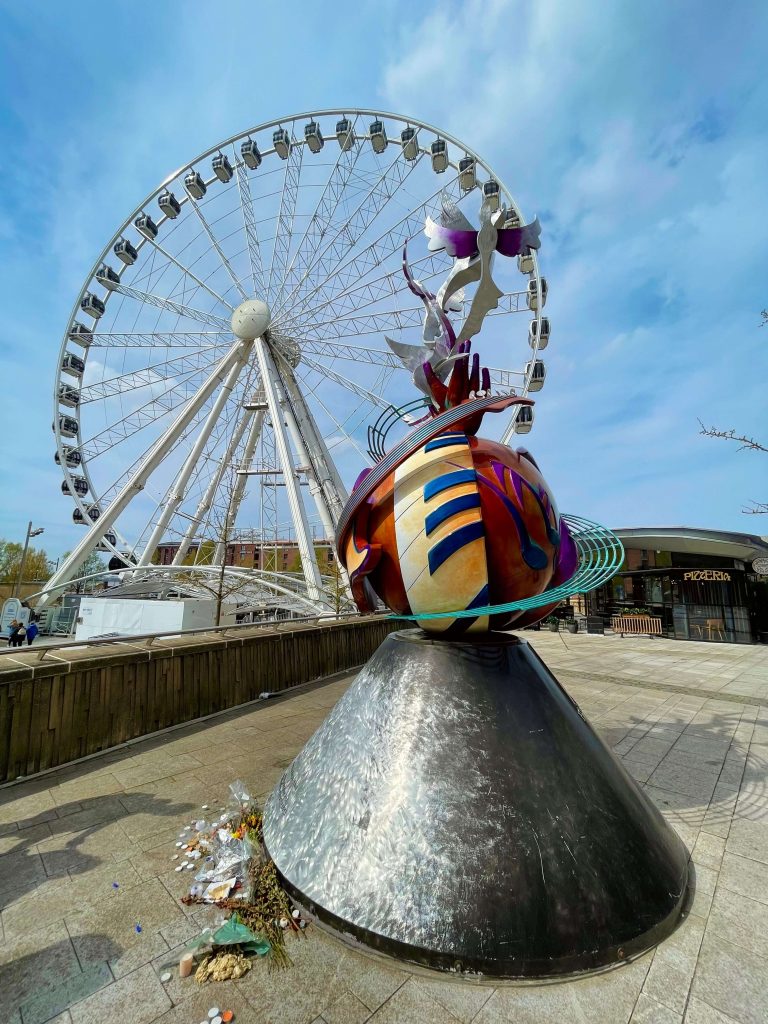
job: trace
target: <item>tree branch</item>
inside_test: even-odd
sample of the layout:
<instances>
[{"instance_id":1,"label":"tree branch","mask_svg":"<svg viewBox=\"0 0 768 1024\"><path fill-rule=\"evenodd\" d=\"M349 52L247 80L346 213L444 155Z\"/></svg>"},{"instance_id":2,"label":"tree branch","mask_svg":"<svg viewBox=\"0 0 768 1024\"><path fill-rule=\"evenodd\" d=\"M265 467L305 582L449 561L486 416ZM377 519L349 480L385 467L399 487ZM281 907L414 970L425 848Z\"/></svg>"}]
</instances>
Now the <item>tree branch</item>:
<instances>
[{"instance_id":1,"label":"tree branch","mask_svg":"<svg viewBox=\"0 0 768 1024\"><path fill-rule=\"evenodd\" d=\"M754 439L743 435L737 435L734 429L723 431L714 427L708 428L703 423L699 418L700 434L710 437L737 441L740 445L739 450L747 449L768 452L768 448Z\"/></svg>"}]
</instances>

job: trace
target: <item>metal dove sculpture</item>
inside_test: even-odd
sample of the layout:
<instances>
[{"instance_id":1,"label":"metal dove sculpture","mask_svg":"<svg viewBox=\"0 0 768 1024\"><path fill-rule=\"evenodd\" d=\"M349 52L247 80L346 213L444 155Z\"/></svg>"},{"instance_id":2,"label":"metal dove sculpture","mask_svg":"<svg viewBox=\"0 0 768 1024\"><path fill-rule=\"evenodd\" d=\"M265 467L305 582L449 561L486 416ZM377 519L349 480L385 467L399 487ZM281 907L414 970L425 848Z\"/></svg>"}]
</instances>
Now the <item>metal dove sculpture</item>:
<instances>
[{"instance_id":1,"label":"metal dove sculpture","mask_svg":"<svg viewBox=\"0 0 768 1024\"><path fill-rule=\"evenodd\" d=\"M507 221L507 212L503 207L494 215L490 202L484 201L480 211L481 228L477 231L454 204L444 202L439 224L427 216L425 223L425 233L429 239L429 251L438 251L443 249L457 260L454 267L438 295L440 306L445 310L453 296L467 285L476 281L478 285L467 317L457 337L457 341L467 340L477 334L487 313L496 308L503 293L492 279L492 259L495 251L507 256L515 256L540 247L540 224L537 217L528 225L507 228L497 226Z\"/></svg>"}]
</instances>

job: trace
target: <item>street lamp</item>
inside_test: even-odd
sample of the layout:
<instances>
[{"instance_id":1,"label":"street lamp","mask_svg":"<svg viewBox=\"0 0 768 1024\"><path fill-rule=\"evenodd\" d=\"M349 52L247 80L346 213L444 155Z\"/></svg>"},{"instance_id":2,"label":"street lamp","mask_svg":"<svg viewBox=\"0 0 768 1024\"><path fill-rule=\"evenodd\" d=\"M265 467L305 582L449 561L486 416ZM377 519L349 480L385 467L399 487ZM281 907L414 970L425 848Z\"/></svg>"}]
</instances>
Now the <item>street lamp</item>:
<instances>
[{"instance_id":1,"label":"street lamp","mask_svg":"<svg viewBox=\"0 0 768 1024\"><path fill-rule=\"evenodd\" d=\"M12 596L17 598L23 578L23 573L29 544L30 538L38 536L44 532L44 527L32 529L32 522L29 521L19 571L14 591Z\"/></svg>"}]
</instances>

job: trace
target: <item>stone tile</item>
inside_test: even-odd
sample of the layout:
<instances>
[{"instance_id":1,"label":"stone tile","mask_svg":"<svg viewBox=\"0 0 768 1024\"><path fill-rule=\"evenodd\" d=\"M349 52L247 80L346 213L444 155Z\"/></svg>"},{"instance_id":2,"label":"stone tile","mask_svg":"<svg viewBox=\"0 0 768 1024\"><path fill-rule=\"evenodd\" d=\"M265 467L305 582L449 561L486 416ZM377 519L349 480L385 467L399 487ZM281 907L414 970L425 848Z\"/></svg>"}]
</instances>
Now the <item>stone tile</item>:
<instances>
[{"instance_id":1,"label":"stone tile","mask_svg":"<svg viewBox=\"0 0 768 1024\"><path fill-rule=\"evenodd\" d=\"M714 896L707 926L708 930L734 944L739 945L763 957L768 958L768 905L744 897L720 886Z\"/></svg>"},{"instance_id":2,"label":"stone tile","mask_svg":"<svg viewBox=\"0 0 768 1024\"><path fill-rule=\"evenodd\" d=\"M172 1005L152 967L147 965L119 980L70 1007L73 1024L100 1024L112 1020L125 1024L149 1024Z\"/></svg>"},{"instance_id":3,"label":"stone tile","mask_svg":"<svg viewBox=\"0 0 768 1024\"><path fill-rule=\"evenodd\" d=\"M715 870L719 870L726 844L723 838L702 830L698 835L692 854L695 863Z\"/></svg>"},{"instance_id":4,"label":"stone tile","mask_svg":"<svg viewBox=\"0 0 768 1024\"><path fill-rule=\"evenodd\" d=\"M462 1024L470 1024L495 991L489 983L481 984L464 981L444 980L430 980L420 976L413 979L417 986L424 989L431 998L445 1008Z\"/></svg>"},{"instance_id":5,"label":"stone tile","mask_svg":"<svg viewBox=\"0 0 768 1024\"><path fill-rule=\"evenodd\" d=\"M338 999L323 1010L322 1020L327 1024L363 1024L370 1016L370 1009L350 992L345 992Z\"/></svg>"},{"instance_id":6,"label":"stone tile","mask_svg":"<svg viewBox=\"0 0 768 1024\"><path fill-rule=\"evenodd\" d=\"M627 1024L637 1001L649 964L649 957L645 956L639 960L606 973L565 984L497 988L475 1018L472 1024L547 1024L551 1022L577 1021L592 1024Z\"/></svg>"},{"instance_id":7,"label":"stone tile","mask_svg":"<svg viewBox=\"0 0 768 1024\"><path fill-rule=\"evenodd\" d=\"M768 866L768 823L757 822L737 817L732 823L726 843L726 849L728 853L755 860Z\"/></svg>"},{"instance_id":8,"label":"stone tile","mask_svg":"<svg viewBox=\"0 0 768 1024\"><path fill-rule=\"evenodd\" d=\"M107 990L114 981L106 963L95 963L87 966L84 970L61 976L36 977L32 992L20 1005L23 1024L40 1024L50 1021L51 1017L68 1012L70 1016L63 1019L72 1019L70 1007L75 1002Z\"/></svg>"},{"instance_id":9,"label":"stone tile","mask_svg":"<svg viewBox=\"0 0 768 1024\"><path fill-rule=\"evenodd\" d=\"M704 1001L693 996L691 996L689 1000L684 1019L684 1024L736 1024L733 1017L727 1016Z\"/></svg>"},{"instance_id":10,"label":"stone tile","mask_svg":"<svg viewBox=\"0 0 768 1024\"><path fill-rule=\"evenodd\" d=\"M630 1024L681 1024L683 1019L681 1015L675 1012L666 1006L647 996L641 992L631 1018Z\"/></svg>"},{"instance_id":11,"label":"stone tile","mask_svg":"<svg viewBox=\"0 0 768 1024\"><path fill-rule=\"evenodd\" d=\"M416 979L411 978L394 993L369 1019L376 1024L455 1024L457 1019L444 1007L431 998L425 989L416 985Z\"/></svg>"},{"instance_id":12,"label":"stone tile","mask_svg":"<svg viewBox=\"0 0 768 1024\"><path fill-rule=\"evenodd\" d=\"M708 803L714 791L717 781L717 775L713 773L703 773L687 767L670 764L665 760L650 777L649 782L651 786L693 798L697 801L704 801Z\"/></svg>"},{"instance_id":13,"label":"stone tile","mask_svg":"<svg viewBox=\"0 0 768 1024\"><path fill-rule=\"evenodd\" d=\"M726 852L723 859L719 880L720 885L731 891L768 905L768 873L763 865L756 861Z\"/></svg>"},{"instance_id":14,"label":"stone tile","mask_svg":"<svg viewBox=\"0 0 768 1024\"><path fill-rule=\"evenodd\" d=\"M402 972L376 963L371 965L349 980L349 989L372 1011L378 1009L404 982L408 976Z\"/></svg>"},{"instance_id":15,"label":"stone tile","mask_svg":"<svg viewBox=\"0 0 768 1024\"><path fill-rule=\"evenodd\" d=\"M698 967L694 978L692 994L742 1024L764 1024L768 1015L768 961L712 933L708 929L702 947Z\"/></svg>"}]
</instances>

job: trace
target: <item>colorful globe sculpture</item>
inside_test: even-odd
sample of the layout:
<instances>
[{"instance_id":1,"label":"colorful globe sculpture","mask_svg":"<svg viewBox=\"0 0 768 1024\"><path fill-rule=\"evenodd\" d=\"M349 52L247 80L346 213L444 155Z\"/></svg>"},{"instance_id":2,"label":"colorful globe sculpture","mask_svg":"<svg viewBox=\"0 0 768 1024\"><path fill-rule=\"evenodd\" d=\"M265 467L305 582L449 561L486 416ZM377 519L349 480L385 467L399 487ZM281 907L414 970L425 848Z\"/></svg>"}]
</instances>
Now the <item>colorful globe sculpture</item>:
<instances>
[{"instance_id":1,"label":"colorful globe sculpture","mask_svg":"<svg viewBox=\"0 0 768 1024\"><path fill-rule=\"evenodd\" d=\"M395 613L408 616L505 604L538 595L570 578L576 570L578 554L566 523L559 517L555 501L532 456L523 449L515 451L499 443L454 431L438 434L399 464L371 494L343 555L359 604L366 602L360 583L365 578L378 597ZM544 605L532 612L517 610L473 617L422 619L423 628L434 632L484 631L537 620L551 609Z\"/></svg>"}]
</instances>

